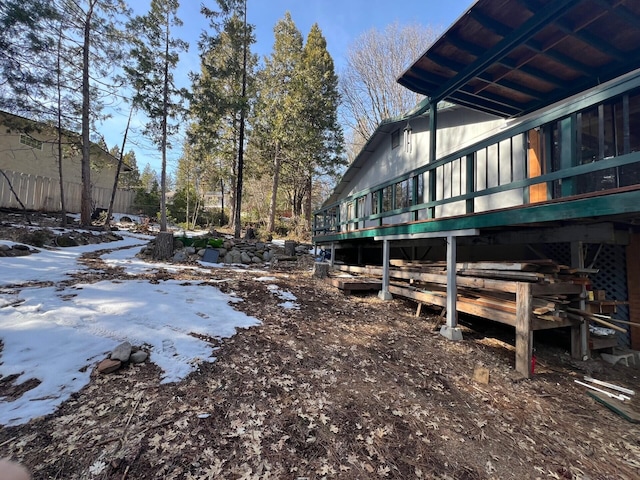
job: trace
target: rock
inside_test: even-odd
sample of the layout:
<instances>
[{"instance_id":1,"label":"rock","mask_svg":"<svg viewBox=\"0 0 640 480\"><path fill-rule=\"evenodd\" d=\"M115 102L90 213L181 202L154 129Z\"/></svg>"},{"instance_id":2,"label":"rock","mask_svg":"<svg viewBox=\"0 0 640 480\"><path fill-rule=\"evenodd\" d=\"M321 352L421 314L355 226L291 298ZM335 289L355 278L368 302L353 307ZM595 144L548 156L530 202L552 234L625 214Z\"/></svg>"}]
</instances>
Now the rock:
<instances>
[{"instance_id":1,"label":"rock","mask_svg":"<svg viewBox=\"0 0 640 480\"><path fill-rule=\"evenodd\" d=\"M251 262L256 264L261 263L262 263L262 259L257 256L255 256L251 258Z\"/></svg>"},{"instance_id":2,"label":"rock","mask_svg":"<svg viewBox=\"0 0 640 480\"><path fill-rule=\"evenodd\" d=\"M132 351L132 345L128 342L124 342L117 346L112 352L110 356L111 360L119 360L124 363L129 361L130 356Z\"/></svg>"},{"instance_id":3,"label":"rock","mask_svg":"<svg viewBox=\"0 0 640 480\"><path fill-rule=\"evenodd\" d=\"M27 251L31 248L27 245L21 244L15 244L13 247L13 249L18 250Z\"/></svg>"},{"instance_id":4,"label":"rock","mask_svg":"<svg viewBox=\"0 0 640 480\"><path fill-rule=\"evenodd\" d=\"M185 262L188 258L188 256L185 251L181 250L174 254L173 259L174 262Z\"/></svg>"},{"instance_id":5,"label":"rock","mask_svg":"<svg viewBox=\"0 0 640 480\"><path fill-rule=\"evenodd\" d=\"M252 260L248 253L244 252L242 252L241 255L240 260L241 258L241 263L246 264L250 264Z\"/></svg>"},{"instance_id":6,"label":"rock","mask_svg":"<svg viewBox=\"0 0 640 480\"><path fill-rule=\"evenodd\" d=\"M197 255L200 257L203 257L206 251L206 248L202 248L197 251Z\"/></svg>"},{"instance_id":7,"label":"rock","mask_svg":"<svg viewBox=\"0 0 640 480\"><path fill-rule=\"evenodd\" d=\"M272 260L273 256L273 254L269 251L267 251L263 253L263 260L266 262L268 262Z\"/></svg>"},{"instance_id":8,"label":"rock","mask_svg":"<svg viewBox=\"0 0 640 480\"><path fill-rule=\"evenodd\" d=\"M69 247L78 246L79 244L77 240L67 235L63 236L59 236L56 240L56 244L60 247Z\"/></svg>"},{"instance_id":9,"label":"rock","mask_svg":"<svg viewBox=\"0 0 640 480\"><path fill-rule=\"evenodd\" d=\"M265 244L262 242L258 242L255 244L255 248L258 250L264 250L265 248Z\"/></svg>"},{"instance_id":10,"label":"rock","mask_svg":"<svg viewBox=\"0 0 640 480\"><path fill-rule=\"evenodd\" d=\"M231 254L232 253L227 253L224 257L224 263L228 264L233 263L233 258Z\"/></svg>"},{"instance_id":11,"label":"rock","mask_svg":"<svg viewBox=\"0 0 640 480\"><path fill-rule=\"evenodd\" d=\"M131 363L136 364L143 363L148 357L148 353L142 350L139 350L132 353L131 354L129 359Z\"/></svg>"},{"instance_id":12,"label":"rock","mask_svg":"<svg viewBox=\"0 0 640 480\"><path fill-rule=\"evenodd\" d=\"M187 247L185 249L186 254L191 255L195 254L196 252L196 251L195 247L191 246Z\"/></svg>"},{"instance_id":13,"label":"rock","mask_svg":"<svg viewBox=\"0 0 640 480\"><path fill-rule=\"evenodd\" d=\"M0 244L0 251L6 251L11 249L12 248L8 245L4 244Z\"/></svg>"},{"instance_id":14,"label":"rock","mask_svg":"<svg viewBox=\"0 0 640 480\"><path fill-rule=\"evenodd\" d=\"M104 359L98 364L97 369L99 373L107 374L113 372L117 370L121 367L122 363L120 360Z\"/></svg>"}]
</instances>

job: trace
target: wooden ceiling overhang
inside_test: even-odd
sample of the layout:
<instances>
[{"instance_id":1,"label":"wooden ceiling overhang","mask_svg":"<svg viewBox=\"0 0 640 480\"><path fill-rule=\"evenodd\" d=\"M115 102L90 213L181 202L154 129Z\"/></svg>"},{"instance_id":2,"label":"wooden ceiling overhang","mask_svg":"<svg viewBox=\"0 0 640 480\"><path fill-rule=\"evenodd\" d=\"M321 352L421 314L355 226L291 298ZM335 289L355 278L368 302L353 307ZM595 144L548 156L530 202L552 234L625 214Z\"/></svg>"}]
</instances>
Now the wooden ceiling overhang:
<instances>
[{"instance_id":1,"label":"wooden ceiling overhang","mask_svg":"<svg viewBox=\"0 0 640 480\"><path fill-rule=\"evenodd\" d=\"M478 0L420 57L397 79L400 84L435 101L446 101L504 117L514 117L531 112L634 70L640 68L640 0Z\"/></svg>"}]
</instances>

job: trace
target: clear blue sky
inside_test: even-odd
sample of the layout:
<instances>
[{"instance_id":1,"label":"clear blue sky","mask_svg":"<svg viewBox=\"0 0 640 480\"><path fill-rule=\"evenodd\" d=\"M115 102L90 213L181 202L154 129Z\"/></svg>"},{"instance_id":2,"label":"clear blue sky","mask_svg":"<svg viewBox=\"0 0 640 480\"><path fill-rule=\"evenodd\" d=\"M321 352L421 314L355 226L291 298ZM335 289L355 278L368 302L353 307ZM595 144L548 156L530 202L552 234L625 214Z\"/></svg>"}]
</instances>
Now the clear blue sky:
<instances>
[{"instance_id":1,"label":"clear blue sky","mask_svg":"<svg viewBox=\"0 0 640 480\"><path fill-rule=\"evenodd\" d=\"M317 22L327 41L327 47L334 60L339 75L344 64L344 54L355 39L372 28L383 30L388 25L397 21L401 24L418 23L444 31L473 5L474 0L406 0L395 2L379 0L247 0L247 21L255 26L256 43L251 50L262 58L270 54L273 44L273 27L289 10L293 20L305 39L312 25ZM197 44L200 33L208 27L208 22L199 12L202 3L215 9L215 0L182 0L178 15L185 25L174 34L190 43L189 53L182 54L179 69L175 74L178 81L189 87L188 75L189 71L199 71L199 61ZM128 113L124 111L116 114L105 123L101 132L105 137L109 147L121 144ZM148 162L159 173L161 162L160 153L147 143L138 142L136 146L130 144L125 150L135 150L140 171ZM169 156L168 171L174 170L180 155L182 138L174 140L174 148ZM135 7L137 13L144 13L150 2L138 0Z\"/></svg>"}]
</instances>

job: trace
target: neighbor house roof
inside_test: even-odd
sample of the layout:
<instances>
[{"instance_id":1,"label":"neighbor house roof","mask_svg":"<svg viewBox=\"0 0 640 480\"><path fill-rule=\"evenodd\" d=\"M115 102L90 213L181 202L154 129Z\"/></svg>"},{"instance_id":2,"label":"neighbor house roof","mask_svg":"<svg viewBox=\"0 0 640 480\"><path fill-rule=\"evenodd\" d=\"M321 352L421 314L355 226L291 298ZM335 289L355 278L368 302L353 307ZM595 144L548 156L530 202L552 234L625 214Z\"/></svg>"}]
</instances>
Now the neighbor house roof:
<instances>
[{"instance_id":1,"label":"neighbor house roof","mask_svg":"<svg viewBox=\"0 0 640 480\"><path fill-rule=\"evenodd\" d=\"M505 117L517 116L539 109L640 67L640 3L636 0L478 0L422 55L399 77L398 82L409 89L438 101L443 100Z\"/></svg>"},{"instance_id":2,"label":"neighbor house roof","mask_svg":"<svg viewBox=\"0 0 640 480\"><path fill-rule=\"evenodd\" d=\"M56 127L52 124L35 120L8 112L4 111L0 111L0 121L8 127L17 129L28 135L31 132L55 132ZM111 162L117 165L119 160L108 151L95 142L91 142L91 150L99 155L103 155ZM67 129L62 129L62 133L65 137L75 139L75 141L80 142L80 134ZM131 171L133 168L124 161L122 166L124 171Z\"/></svg>"}]
</instances>

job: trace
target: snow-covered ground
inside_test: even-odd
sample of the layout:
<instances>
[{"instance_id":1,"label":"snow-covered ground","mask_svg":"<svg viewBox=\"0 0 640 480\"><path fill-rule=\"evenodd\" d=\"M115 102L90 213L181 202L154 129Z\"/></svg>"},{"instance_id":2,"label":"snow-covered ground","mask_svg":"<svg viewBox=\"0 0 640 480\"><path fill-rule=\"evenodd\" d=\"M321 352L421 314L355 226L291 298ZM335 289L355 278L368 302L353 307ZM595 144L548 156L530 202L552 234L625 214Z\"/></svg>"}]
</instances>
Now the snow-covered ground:
<instances>
[{"instance_id":1,"label":"snow-covered ground","mask_svg":"<svg viewBox=\"0 0 640 480\"><path fill-rule=\"evenodd\" d=\"M195 267L144 262L134 256L150 237L123 233L123 241L44 251L26 257L0 257L0 340L3 346L0 356L0 376L18 375L17 384L36 378L42 383L14 400L5 399L0 390L0 424L13 425L24 423L37 416L51 413L72 394L88 383L93 367L123 340L144 348L150 352L150 360L162 368L162 382L180 381L201 363L215 361L215 347L194 337L192 333L222 338L233 336L237 329L259 324L259 320L233 309L232 304L241 300L235 296L222 293L212 280L195 281L188 285L183 281L164 281L155 284L136 279L38 287L26 285L32 281L59 283L70 278L68 274L89 270L77 261L83 253L106 249L119 249L101 256L108 264L124 267L126 273L133 275L163 268L167 270L213 268L211 264ZM296 308L295 297L273 285L268 285L268 289L283 300L282 308ZM273 278L264 276L265 271L245 271L250 276L255 273L255 280L271 282Z\"/></svg>"}]
</instances>

